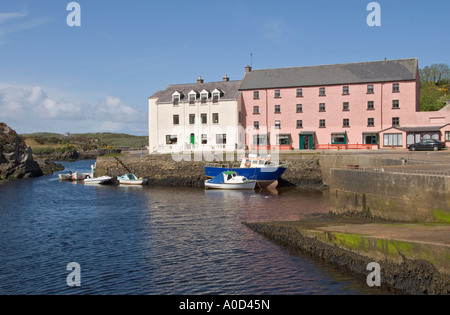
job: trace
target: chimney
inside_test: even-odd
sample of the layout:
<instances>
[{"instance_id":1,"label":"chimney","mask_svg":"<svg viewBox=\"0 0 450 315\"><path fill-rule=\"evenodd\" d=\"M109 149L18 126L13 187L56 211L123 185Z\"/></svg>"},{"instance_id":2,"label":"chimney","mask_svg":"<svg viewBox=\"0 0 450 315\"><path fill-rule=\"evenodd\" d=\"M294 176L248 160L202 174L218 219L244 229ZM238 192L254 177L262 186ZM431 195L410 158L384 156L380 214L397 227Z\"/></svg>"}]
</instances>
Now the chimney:
<instances>
[{"instance_id":1,"label":"chimney","mask_svg":"<svg viewBox=\"0 0 450 315\"><path fill-rule=\"evenodd\" d=\"M245 68L245 72L248 73L252 71L252 69L248 64Z\"/></svg>"},{"instance_id":2,"label":"chimney","mask_svg":"<svg viewBox=\"0 0 450 315\"><path fill-rule=\"evenodd\" d=\"M201 84L205 82L204 81L201 77L200 75L197 81L197 84Z\"/></svg>"},{"instance_id":3,"label":"chimney","mask_svg":"<svg viewBox=\"0 0 450 315\"><path fill-rule=\"evenodd\" d=\"M223 82L228 82L230 80L227 76L226 74L224 78L223 77Z\"/></svg>"}]
</instances>

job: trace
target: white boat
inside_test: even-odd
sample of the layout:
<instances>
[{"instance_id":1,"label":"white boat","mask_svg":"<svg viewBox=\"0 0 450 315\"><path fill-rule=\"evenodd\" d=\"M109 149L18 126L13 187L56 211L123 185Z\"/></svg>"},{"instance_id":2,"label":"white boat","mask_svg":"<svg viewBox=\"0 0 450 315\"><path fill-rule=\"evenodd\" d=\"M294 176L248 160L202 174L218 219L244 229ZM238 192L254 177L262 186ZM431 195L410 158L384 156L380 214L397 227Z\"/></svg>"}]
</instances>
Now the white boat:
<instances>
[{"instance_id":1,"label":"white boat","mask_svg":"<svg viewBox=\"0 0 450 315\"><path fill-rule=\"evenodd\" d=\"M136 175L129 173L122 176L118 176L117 179L121 185L144 185L147 181L147 179L139 178L136 177Z\"/></svg>"},{"instance_id":2,"label":"white boat","mask_svg":"<svg viewBox=\"0 0 450 315\"><path fill-rule=\"evenodd\" d=\"M109 176L107 176L95 177L95 169L96 165L91 165L91 173L87 176L85 177L84 182L86 184L104 184L109 182L112 181L113 178Z\"/></svg>"},{"instance_id":3,"label":"white boat","mask_svg":"<svg viewBox=\"0 0 450 315\"><path fill-rule=\"evenodd\" d=\"M72 172L67 173L69 174L59 174L59 176L58 174L59 180L64 181L71 181L72 179Z\"/></svg>"},{"instance_id":4,"label":"white boat","mask_svg":"<svg viewBox=\"0 0 450 315\"><path fill-rule=\"evenodd\" d=\"M237 172L233 171L224 171L212 179L205 181L205 189L212 189L235 190L254 190L256 185L256 180L248 180L245 176L240 176Z\"/></svg>"},{"instance_id":5,"label":"white boat","mask_svg":"<svg viewBox=\"0 0 450 315\"><path fill-rule=\"evenodd\" d=\"M59 174L58 176L61 181L79 181L83 180L89 176L90 175L89 173L73 172L70 171L66 174Z\"/></svg>"},{"instance_id":6,"label":"white boat","mask_svg":"<svg viewBox=\"0 0 450 315\"><path fill-rule=\"evenodd\" d=\"M74 172L72 175L72 176L71 180L74 181L81 181L85 179L90 176L90 173L84 173L78 172Z\"/></svg>"},{"instance_id":7,"label":"white boat","mask_svg":"<svg viewBox=\"0 0 450 315\"><path fill-rule=\"evenodd\" d=\"M112 181L113 178L109 176L103 176L101 177L93 178L89 177L85 178L84 181L85 184L105 184L111 181Z\"/></svg>"}]
</instances>

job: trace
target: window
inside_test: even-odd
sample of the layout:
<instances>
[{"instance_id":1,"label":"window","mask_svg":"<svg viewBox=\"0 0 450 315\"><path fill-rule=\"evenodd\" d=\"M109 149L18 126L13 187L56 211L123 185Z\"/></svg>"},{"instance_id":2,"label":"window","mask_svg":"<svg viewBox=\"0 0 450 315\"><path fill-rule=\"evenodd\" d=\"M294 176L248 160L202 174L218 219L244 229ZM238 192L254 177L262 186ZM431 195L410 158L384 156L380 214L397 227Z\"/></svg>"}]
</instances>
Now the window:
<instances>
[{"instance_id":1,"label":"window","mask_svg":"<svg viewBox=\"0 0 450 315\"><path fill-rule=\"evenodd\" d=\"M290 145L291 143L291 136L289 135L278 135L276 141L277 145Z\"/></svg>"},{"instance_id":2,"label":"window","mask_svg":"<svg viewBox=\"0 0 450 315\"><path fill-rule=\"evenodd\" d=\"M395 117L393 118L392 119L392 125L395 126L400 126L400 118L396 117Z\"/></svg>"},{"instance_id":3,"label":"window","mask_svg":"<svg viewBox=\"0 0 450 315\"><path fill-rule=\"evenodd\" d=\"M215 124L219 124L219 114L217 113L213 113L212 116L212 123Z\"/></svg>"},{"instance_id":4,"label":"window","mask_svg":"<svg viewBox=\"0 0 450 315\"><path fill-rule=\"evenodd\" d=\"M203 91L201 94L201 103L204 104L206 103L208 98L209 94L207 91Z\"/></svg>"},{"instance_id":5,"label":"window","mask_svg":"<svg viewBox=\"0 0 450 315\"><path fill-rule=\"evenodd\" d=\"M319 106L319 111L321 112L325 112L326 111L326 107L325 103L320 103Z\"/></svg>"},{"instance_id":6,"label":"window","mask_svg":"<svg viewBox=\"0 0 450 315\"><path fill-rule=\"evenodd\" d=\"M367 105L367 109L370 110L374 110L374 101L368 101Z\"/></svg>"},{"instance_id":7,"label":"window","mask_svg":"<svg viewBox=\"0 0 450 315\"><path fill-rule=\"evenodd\" d=\"M254 106L253 109L253 114L259 114L259 106Z\"/></svg>"},{"instance_id":8,"label":"window","mask_svg":"<svg viewBox=\"0 0 450 315\"><path fill-rule=\"evenodd\" d=\"M177 144L178 140L177 141L177 136L175 135L167 135L166 138L166 144L169 145L173 145Z\"/></svg>"},{"instance_id":9,"label":"window","mask_svg":"<svg viewBox=\"0 0 450 315\"><path fill-rule=\"evenodd\" d=\"M191 91L188 95L189 104L195 104L195 102L197 98L197 92L193 91Z\"/></svg>"},{"instance_id":10,"label":"window","mask_svg":"<svg viewBox=\"0 0 450 315\"><path fill-rule=\"evenodd\" d=\"M206 134L202 134L201 137L201 143L203 144L207 144L208 142L208 135Z\"/></svg>"},{"instance_id":11,"label":"window","mask_svg":"<svg viewBox=\"0 0 450 315\"><path fill-rule=\"evenodd\" d=\"M254 128L255 130L259 130L259 125L260 127L259 122L260 121L254 121Z\"/></svg>"},{"instance_id":12,"label":"window","mask_svg":"<svg viewBox=\"0 0 450 315\"><path fill-rule=\"evenodd\" d=\"M296 107L296 112L298 113L302 113L303 112L302 108L302 104L297 104Z\"/></svg>"},{"instance_id":13,"label":"window","mask_svg":"<svg viewBox=\"0 0 450 315\"><path fill-rule=\"evenodd\" d=\"M323 119L322 118L319 122L319 128L325 128L326 126L326 121Z\"/></svg>"},{"instance_id":14,"label":"window","mask_svg":"<svg viewBox=\"0 0 450 315\"><path fill-rule=\"evenodd\" d=\"M399 104L399 100L393 100L393 103L392 108L395 109L399 109L400 108Z\"/></svg>"},{"instance_id":15,"label":"window","mask_svg":"<svg viewBox=\"0 0 450 315\"><path fill-rule=\"evenodd\" d=\"M303 89L297 89L297 97L303 97Z\"/></svg>"},{"instance_id":16,"label":"window","mask_svg":"<svg viewBox=\"0 0 450 315\"><path fill-rule=\"evenodd\" d=\"M195 125L195 114L190 114L189 117L189 124L193 125L194 123Z\"/></svg>"},{"instance_id":17,"label":"window","mask_svg":"<svg viewBox=\"0 0 450 315\"><path fill-rule=\"evenodd\" d=\"M326 96L326 92L325 94L326 91L324 87L320 88L319 89L319 96Z\"/></svg>"},{"instance_id":18,"label":"window","mask_svg":"<svg viewBox=\"0 0 450 315\"><path fill-rule=\"evenodd\" d=\"M216 137L216 144L226 144L226 134L217 134Z\"/></svg>"},{"instance_id":19,"label":"window","mask_svg":"<svg viewBox=\"0 0 450 315\"><path fill-rule=\"evenodd\" d=\"M260 98L259 93L259 91L254 91L253 94L253 99L259 99Z\"/></svg>"},{"instance_id":20,"label":"window","mask_svg":"<svg viewBox=\"0 0 450 315\"><path fill-rule=\"evenodd\" d=\"M343 127L350 127L349 119L343 119Z\"/></svg>"},{"instance_id":21,"label":"window","mask_svg":"<svg viewBox=\"0 0 450 315\"><path fill-rule=\"evenodd\" d=\"M207 115L208 114L204 113L202 115L201 113L201 118L202 124L207 124Z\"/></svg>"},{"instance_id":22,"label":"window","mask_svg":"<svg viewBox=\"0 0 450 315\"><path fill-rule=\"evenodd\" d=\"M303 128L303 121L301 120L297 120L297 128L299 129Z\"/></svg>"},{"instance_id":23,"label":"window","mask_svg":"<svg viewBox=\"0 0 450 315\"><path fill-rule=\"evenodd\" d=\"M367 88L367 94L373 94L374 92L374 85L368 85Z\"/></svg>"},{"instance_id":24,"label":"window","mask_svg":"<svg viewBox=\"0 0 450 315\"><path fill-rule=\"evenodd\" d=\"M349 90L349 86L344 86L343 89L343 95L349 95L350 94Z\"/></svg>"},{"instance_id":25,"label":"window","mask_svg":"<svg viewBox=\"0 0 450 315\"><path fill-rule=\"evenodd\" d=\"M400 87L399 83L394 83L393 86L393 93L397 93L400 92Z\"/></svg>"},{"instance_id":26,"label":"window","mask_svg":"<svg viewBox=\"0 0 450 315\"><path fill-rule=\"evenodd\" d=\"M275 98L281 98L281 95L280 90L275 90Z\"/></svg>"},{"instance_id":27,"label":"window","mask_svg":"<svg viewBox=\"0 0 450 315\"><path fill-rule=\"evenodd\" d=\"M349 106L349 102L344 102L343 105L343 111L349 111L350 110Z\"/></svg>"},{"instance_id":28,"label":"window","mask_svg":"<svg viewBox=\"0 0 450 315\"><path fill-rule=\"evenodd\" d=\"M219 101L220 96L220 92L214 92L213 95L213 103L218 103Z\"/></svg>"},{"instance_id":29,"label":"window","mask_svg":"<svg viewBox=\"0 0 450 315\"><path fill-rule=\"evenodd\" d=\"M178 105L180 100L180 95L178 94L174 94L172 97L173 105Z\"/></svg>"},{"instance_id":30,"label":"window","mask_svg":"<svg viewBox=\"0 0 450 315\"><path fill-rule=\"evenodd\" d=\"M267 135L254 135L253 138L253 145L267 145L268 143L268 139Z\"/></svg>"},{"instance_id":31,"label":"window","mask_svg":"<svg viewBox=\"0 0 450 315\"><path fill-rule=\"evenodd\" d=\"M336 134L332 134L331 139L331 143L334 144L347 144L347 134L345 133L334 133Z\"/></svg>"},{"instance_id":32,"label":"window","mask_svg":"<svg viewBox=\"0 0 450 315\"><path fill-rule=\"evenodd\" d=\"M450 141L450 132L448 131L446 131L445 134L445 141Z\"/></svg>"},{"instance_id":33,"label":"window","mask_svg":"<svg viewBox=\"0 0 450 315\"><path fill-rule=\"evenodd\" d=\"M374 127L375 126L374 122L374 118L368 118L368 124L367 122L368 127Z\"/></svg>"},{"instance_id":34,"label":"window","mask_svg":"<svg viewBox=\"0 0 450 315\"><path fill-rule=\"evenodd\" d=\"M179 115L173 115L173 125L179 125Z\"/></svg>"},{"instance_id":35,"label":"window","mask_svg":"<svg viewBox=\"0 0 450 315\"><path fill-rule=\"evenodd\" d=\"M281 106L279 105L275 105L275 113L277 114L281 113Z\"/></svg>"},{"instance_id":36,"label":"window","mask_svg":"<svg viewBox=\"0 0 450 315\"><path fill-rule=\"evenodd\" d=\"M396 133L398 134L384 134L384 146L403 146L403 138L401 133Z\"/></svg>"},{"instance_id":37,"label":"window","mask_svg":"<svg viewBox=\"0 0 450 315\"><path fill-rule=\"evenodd\" d=\"M281 129L281 121L275 121L275 129Z\"/></svg>"}]
</instances>

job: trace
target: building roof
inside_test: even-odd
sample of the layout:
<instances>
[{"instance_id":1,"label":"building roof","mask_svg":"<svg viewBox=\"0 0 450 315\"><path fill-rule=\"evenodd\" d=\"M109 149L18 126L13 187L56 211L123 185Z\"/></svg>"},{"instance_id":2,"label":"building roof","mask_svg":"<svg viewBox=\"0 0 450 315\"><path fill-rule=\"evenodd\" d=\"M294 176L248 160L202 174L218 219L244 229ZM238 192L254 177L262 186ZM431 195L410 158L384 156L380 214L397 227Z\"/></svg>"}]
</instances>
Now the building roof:
<instances>
[{"instance_id":1,"label":"building roof","mask_svg":"<svg viewBox=\"0 0 450 315\"><path fill-rule=\"evenodd\" d=\"M157 92L149 98L158 98L157 103L171 103L173 93L178 92L182 95L181 101L186 100L187 102L187 98L190 91L195 91L199 93L204 90L208 90L211 94L215 89L219 90L223 93L220 98L222 100L237 100L239 93L239 87L241 84L241 80L237 81L227 81L215 82L201 83L183 84L169 85L166 90L162 90Z\"/></svg>"},{"instance_id":2,"label":"building roof","mask_svg":"<svg viewBox=\"0 0 450 315\"><path fill-rule=\"evenodd\" d=\"M300 87L348 84L369 83L415 80L417 76L418 64L417 58L407 59L369 62L342 64L289 68L256 70L246 73L239 90L252 90L266 88Z\"/></svg>"}]
</instances>

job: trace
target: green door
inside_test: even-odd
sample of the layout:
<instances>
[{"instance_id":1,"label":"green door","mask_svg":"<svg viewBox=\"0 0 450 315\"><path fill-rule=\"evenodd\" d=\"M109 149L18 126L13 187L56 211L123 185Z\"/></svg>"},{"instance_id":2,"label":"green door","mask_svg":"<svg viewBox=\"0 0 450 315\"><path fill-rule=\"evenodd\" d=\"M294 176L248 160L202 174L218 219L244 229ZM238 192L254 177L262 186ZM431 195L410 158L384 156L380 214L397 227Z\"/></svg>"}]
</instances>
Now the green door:
<instances>
[{"instance_id":1,"label":"green door","mask_svg":"<svg viewBox=\"0 0 450 315\"><path fill-rule=\"evenodd\" d=\"M299 145L300 150L312 150L314 145L313 142L313 135L300 135L300 147Z\"/></svg>"},{"instance_id":2,"label":"green door","mask_svg":"<svg viewBox=\"0 0 450 315\"><path fill-rule=\"evenodd\" d=\"M190 143L193 145L195 145L195 135L192 133L190 137L190 141L191 139Z\"/></svg>"}]
</instances>

